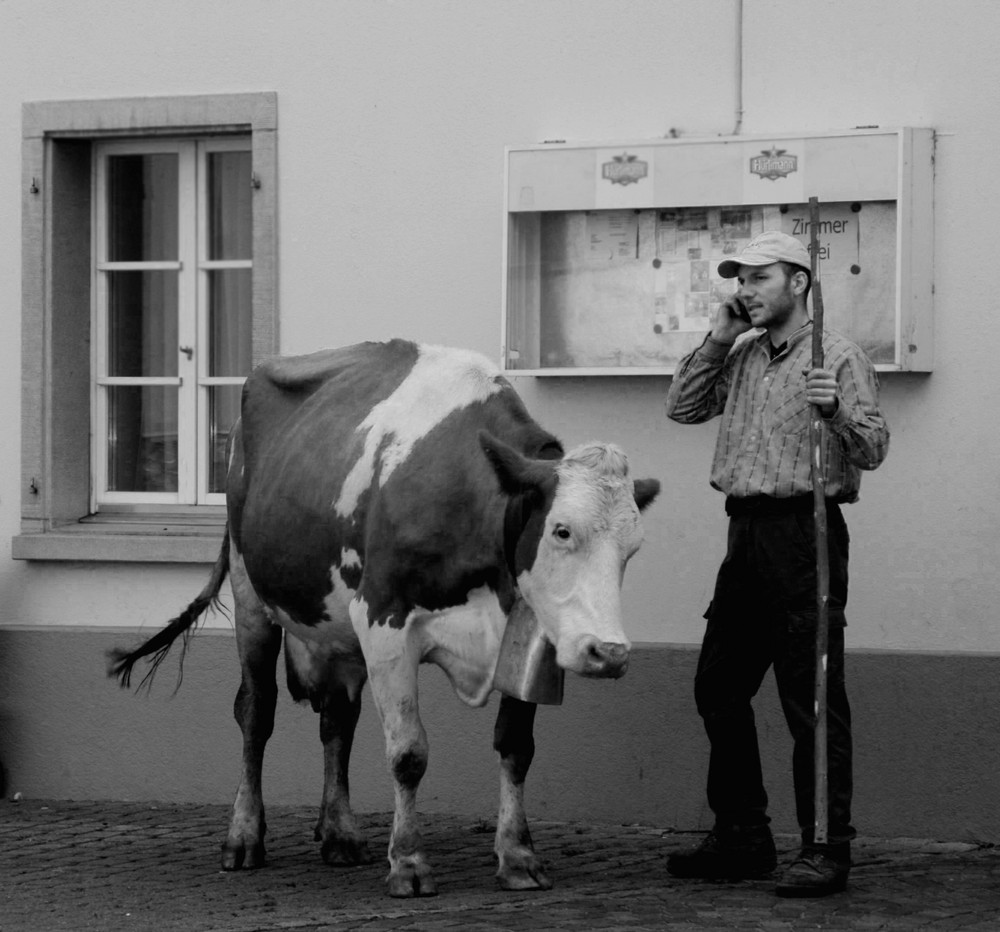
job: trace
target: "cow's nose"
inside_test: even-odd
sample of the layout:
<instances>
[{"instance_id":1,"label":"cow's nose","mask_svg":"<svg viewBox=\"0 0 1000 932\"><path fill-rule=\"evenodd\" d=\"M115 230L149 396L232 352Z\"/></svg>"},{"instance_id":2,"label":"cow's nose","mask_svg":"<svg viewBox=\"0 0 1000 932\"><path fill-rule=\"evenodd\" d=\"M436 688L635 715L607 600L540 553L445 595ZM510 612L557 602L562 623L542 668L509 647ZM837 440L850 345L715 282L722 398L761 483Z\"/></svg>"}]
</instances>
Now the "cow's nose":
<instances>
[{"instance_id":1,"label":"cow's nose","mask_svg":"<svg viewBox=\"0 0 1000 932\"><path fill-rule=\"evenodd\" d=\"M612 678L618 678L624 675L628 667L629 655L629 646L619 642L602 642L594 640L587 645L585 667L584 674L589 676Z\"/></svg>"}]
</instances>

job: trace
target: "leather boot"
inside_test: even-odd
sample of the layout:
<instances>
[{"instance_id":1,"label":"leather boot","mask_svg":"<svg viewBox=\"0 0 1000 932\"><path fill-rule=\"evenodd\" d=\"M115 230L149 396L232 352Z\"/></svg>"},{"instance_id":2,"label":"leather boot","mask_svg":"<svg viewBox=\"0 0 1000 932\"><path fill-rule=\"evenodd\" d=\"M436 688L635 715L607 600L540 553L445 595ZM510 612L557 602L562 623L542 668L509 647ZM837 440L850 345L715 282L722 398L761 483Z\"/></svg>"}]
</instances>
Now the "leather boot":
<instances>
[{"instance_id":1,"label":"leather boot","mask_svg":"<svg viewBox=\"0 0 1000 932\"><path fill-rule=\"evenodd\" d=\"M773 871L776 865L776 853L772 835L768 825L743 827L738 826L726 827L716 826L699 845L673 853L667 858L667 872L675 877L726 880L759 878Z\"/></svg>"},{"instance_id":2,"label":"leather boot","mask_svg":"<svg viewBox=\"0 0 1000 932\"><path fill-rule=\"evenodd\" d=\"M780 877L775 890L776 894L783 897L821 897L845 890L851 865L850 842L830 844L805 843L798 856Z\"/></svg>"}]
</instances>

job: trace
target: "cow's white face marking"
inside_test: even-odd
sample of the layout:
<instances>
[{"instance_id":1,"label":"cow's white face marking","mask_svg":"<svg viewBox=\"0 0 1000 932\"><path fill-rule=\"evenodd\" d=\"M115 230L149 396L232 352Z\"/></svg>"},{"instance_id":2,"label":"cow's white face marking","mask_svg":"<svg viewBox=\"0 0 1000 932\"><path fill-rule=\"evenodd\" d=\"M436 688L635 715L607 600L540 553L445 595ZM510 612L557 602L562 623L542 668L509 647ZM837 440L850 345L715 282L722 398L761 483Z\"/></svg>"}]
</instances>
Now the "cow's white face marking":
<instances>
[{"instance_id":1,"label":"cow's white face marking","mask_svg":"<svg viewBox=\"0 0 1000 932\"><path fill-rule=\"evenodd\" d=\"M630 645L622 626L620 591L625 565L641 544L643 531L624 454L614 446L588 445L572 450L557 467L559 482L539 543L533 566L519 576L518 585L556 649L559 665L574 672L607 675L600 656L610 648L620 652L624 661Z\"/></svg>"},{"instance_id":2,"label":"cow's white face marking","mask_svg":"<svg viewBox=\"0 0 1000 932\"><path fill-rule=\"evenodd\" d=\"M479 353L421 345L415 365L394 393L374 407L358 428L357 432L366 432L364 450L346 478L335 504L336 513L344 518L353 514L362 493L369 488L377 465L376 457L384 441L381 457L380 485L384 485L394 470L407 459L415 443L452 412L501 391L503 387L494 380L500 371Z\"/></svg>"}]
</instances>

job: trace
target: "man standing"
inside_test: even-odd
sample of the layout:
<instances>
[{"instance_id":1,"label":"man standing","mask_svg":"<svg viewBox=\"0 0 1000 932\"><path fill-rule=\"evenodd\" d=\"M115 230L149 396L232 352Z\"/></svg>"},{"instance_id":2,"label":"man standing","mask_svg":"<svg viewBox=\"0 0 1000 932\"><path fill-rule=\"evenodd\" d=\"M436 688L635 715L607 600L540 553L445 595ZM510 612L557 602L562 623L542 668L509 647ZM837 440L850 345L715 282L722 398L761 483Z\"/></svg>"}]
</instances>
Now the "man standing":
<instances>
[{"instance_id":1,"label":"man standing","mask_svg":"<svg viewBox=\"0 0 1000 932\"><path fill-rule=\"evenodd\" d=\"M738 292L723 303L705 343L681 361L666 399L667 416L680 423L698 423L722 416L711 472L711 485L725 494L729 520L727 552L718 573L695 679L695 699L711 746L706 796L715 816L714 829L699 846L670 855L667 869L673 876L735 879L764 876L777 866L751 701L772 664L782 708L793 739L793 781L803 849L778 881L776 893L785 896L821 896L845 889L851 862L852 745L850 711L844 680L844 633L848 583L848 532L839 506L858 500L860 470L877 468L887 454L890 433L877 405L878 383L872 364L858 346L831 331L823 334L824 367L811 367L812 322L805 303L811 285L810 258L801 241L779 232L762 232L740 254L719 264L719 275L740 280ZM827 695L829 823L827 844L814 844L814 772L816 601L816 569L809 422L813 403L822 411L830 577ZM764 331L733 346L738 337L755 327Z\"/></svg>"}]
</instances>

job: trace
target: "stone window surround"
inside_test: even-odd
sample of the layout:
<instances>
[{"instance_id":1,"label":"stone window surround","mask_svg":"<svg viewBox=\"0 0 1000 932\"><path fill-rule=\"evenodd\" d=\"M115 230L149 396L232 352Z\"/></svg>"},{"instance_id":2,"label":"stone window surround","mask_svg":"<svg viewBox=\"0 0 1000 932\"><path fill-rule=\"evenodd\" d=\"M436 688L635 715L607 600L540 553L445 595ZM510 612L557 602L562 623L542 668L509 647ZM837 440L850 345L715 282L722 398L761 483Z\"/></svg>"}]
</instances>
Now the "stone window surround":
<instances>
[{"instance_id":1,"label":"stone window surround","mask_svg":"<svg viewBox=\"0 0 1000 932\"><path fill-rule=\"evenodd\" d=\"M253 170L253 364L278 351L277 280L277 98L274 92L24 103L22 113L22 409L21 532L11 541L14 559L49 560L203 563L216 560L226 520L222 506L162 508L128 514L90 515L91 148L94 140L112 137L131 138L238 133L251 135Z\"/></svg>"}]
</instances>

